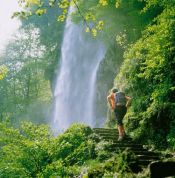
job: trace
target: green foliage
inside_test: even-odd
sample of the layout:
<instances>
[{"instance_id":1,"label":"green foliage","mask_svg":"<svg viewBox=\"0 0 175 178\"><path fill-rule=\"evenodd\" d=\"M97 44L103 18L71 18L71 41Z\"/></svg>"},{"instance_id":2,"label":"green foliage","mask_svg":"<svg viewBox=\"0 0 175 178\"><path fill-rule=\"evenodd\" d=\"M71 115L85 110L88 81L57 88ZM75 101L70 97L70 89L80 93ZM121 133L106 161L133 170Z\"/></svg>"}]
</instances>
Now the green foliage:
<instances>
[{"instance_id":1,"label":"green foliage","mask_svg":"<svg viewBox=\"0 0 175 178\"><path fill-rule=\"evenodd\" d=\"M47 165L49 161L49 157L48 148L50 142L49 138L50 138L47 127L43 125L39 126L34 126L33 124L29 123L23 123L20 130L3 126L4 128L2 132L1 133L1 145L3 145L1 148L1 165L0 163L1 170L0 174L4 177L9 177L11 174L11 177L21 177L19 176L28 177L33 177Z\"/></svg>"},{"instance_id":2,"label":"green foliage","mask_svg":"<svg viewBox=\"0 0 175 178\"><path fill-rule=\"evenodd\" d=\"M167 141L169 145L170 145L172 150L174 151L175 149L175 140L174 136L175 132L175 121L173 120L171 124L170 131L168 135L167 136Z\"/></svg>"},{"instance_id":3,"label":"green foliage","mask_svg":"<svg viewBox=\"0 0 175 178\"><path fill-rule=\"evenodd\" d=\"M62 24L56 22L59 11L60 12L56 6L52 6L48 8L47 9L47 13L39 17L38 17L35 15L31 16L27 19L23 20L22 23L23 27L25 27L27 25L31 24L35 26L35 28L38 28L40 32L40 38L41 44L45 46L46 48L45 55L43 61L45 61L48 63L44 63L45 71L45 75L44 77L50 81L52 87L52 82L53 82L58 65L60 56L60 52L63 34L64 28L64 23ZM47 0L43 0L42 2L47 4ZM49 3L54 3L54 1L50 0Z\"/></svg>"},{"instance_id":4,"label":"green foliage","mask_svg":"<svg viewBox=\"0 0 175 178\"><path fill-rule=\"evenodd\" d=\"M78 174L78 170L74 165L82 165L86 161L93 158L93 153L94 147L92 141L88 140L88 136L93 132L89 127L82 125L74 125L64 133L56 137L53 136L50 132L48 126L44 125L35 125L28 122L24 122L19 129L15 129L11 127L4 123L1 123L1 129L0 134L1 138L0 142L1 148L1 154L0 173L1 177L50 177L59 176L64 177L73 174Z\"/></svg>"},{"instance_id":5,"label":"green foliage","mask_svg":"<svg viewBox=\"0 0 175 178\"><path fill-rule=\"evenodd\" d=\"M112 151L110 151L113 145L112 144L112 143L105 141L100 141L100 142L96 144L95 151L97 156L97 160L100 162L103 162L108 159L112 157L113 155L114 154L110 152Z\"/></svg>"},{"instance_id":6,"label":"green foliage","mask_svg":"<svg viewBox=\"0 0 175 178\"><path fill-rule=\"evenodd\" d=\"M38 117L38 121L34 122L44 122L45 119L50 106L51 92L50 86L48 81L44 79L44 71L47 65L47 61L43 59L45 54L46 50L45 46L41 44L40 39L40 34L39 30L32 25L27 26L22 28L13 36L13 40L7 45L6 50L2 58L7 67L9 71L5 78L1 81L1 91L0 89L1 105L0 112L2 120L8 117L12 120L14 124L18 125L19 120L22 118L28 120L32 120L32 116L36 116L39 111L45 110L42 115L41 111L39 116Z\"/></svg>"},{"instance_id":7,"label":"green foliage","mask_svg":"<svg viewBox=\"0 0 175 178\"><path fill-rule=\"evenodd\" d=\"M98 77L102 82L97 83L97 97L105 96L110 86L112 87L113 83L113 77L118 74L115 80L115 84L119 88L127 92L133 99L132 105L129 110L125 120L128 132L132 134L136 139L160 146L167 146L168 143L174 151L175 145L174 135L175 131L174 119L175 117L175 84L174 80L175 74L174 70L175 66L175 50L174 46L175 36L175 5L174 1L156 0L148 0L136 1L138 0L124 1L95 0L85 1L73 1L73 5L78 5L77 13L73 13L73 19L77 22L84 21L86 25L86 30L97 36L105 42L107 49L107 53L100 67ZM143 175L134 175L130 168L130 161L135 159L132 153L126 152L114 155L110 153L110 143L99 142L99 138L92 136L92 130L88 127L81 125L74 125L64 133L54 138L47 127L43 125L37 126L30 123L23 123L19 129L15 129L6 124L1 123L0 140L1 150L0 177L71 177L83 175L83 177L144 177L148 176L147 169ZM37 98L37 102L35 106L39 106L45 100L47 104L51 97L48 80L47 82L44 77L52 81L55 70L55 61L59 55L58 49L61 43L62 25L57 32L58 26L53 23L55 19L62 21L66 18L69 5L69 1L52 1L26 0L24 4L28 12L24 11L16 14L25 17L30 16L34 13L41 16L40 21L33 17L22 23L26 31L22 37L16 38L12 44L8 46L5 59L10 61L7 65L10 71L8 75L1 81L1 118L9 117L16 118L22 113L26 114L27 110L33 111L33 102ZM102 109L98 112L103 113L107 99L103 97L103 101L99 99L97 102ZM28 29L27 23L31 23L35 25ZM36 31L36 27L40 29L33 37L32 34ZM59 42L54 41L59 37ZM106 82L104 87L104 78Z\"/></svg>"},{"instance_id":8,"label":"green foliage","mask_svg":"<svg viewBox=\"0 0 175 178\"><path fill-rule=\"evenodd\" d=\"M101 159L100 162L92 163L87 170L88 177L94 177L92 178L99 177L115 177L113 176L122 177L120 178L125 177L129 176L129 177L133 178L137 175L134 175L130 169L129 165L131 160L133 161L135 158L135 157L132 152L125 151L111 156L110 157L108 160L104 160L102 164ZM108 154L110 153L109 151Z\"/></svg>"},{"instance_id":9,"label":"green foliage","mask_svg":"<svg viewBox=\"0 0 175 178\"><path fill-rule=\"evenodd\" d=\"M8 72L4 80L1 80L0 101L1 106L0 111L1 121L7 117L8 117L12 120L15 125L19 124L20 120L29 120L36 123L41 123L46 122L50 114L51 108L51 104L52 94L56 71L57 70L60 54L60 45L62 40L62 36L64 24L62 25L55 22L57 15L57 9L53 8L52 9L48 9L47 13L38 18L34 15L27 19L22 21L22 25L17 33L13 35L13 39L9 41L9 44L7 45L5 53L1 57L2 62L7 66Z\"/></svg>"},{"instance_id":10,"label":"green foliage","mask_svg":"<svg viewBox=\"0 0 175 178\"><path fill-rule=\"evenodd\" d=\"M110 150L112 144L109 142L104 142L102 141L97 143L93 141L93 132L90 127L79 124L72 125L66 132L55 137L51 133L49 127L46 125L36 125L29 122L23 122L18 129L11 127L9 122L0 123L1 130L0 131L0 155L1 159L0 166L0 176L5 178L14 177L35 177L39 178L56 177L76 177L80 176L87 177L111 177L115 176L122 177L128 176L132 178L137 176L130 170L130 164L136 159L132 152L126 150L123 152L113 154Z\"/></svg>"},{"instance_id":11,"label":"green foliage","mask_svg":"<svg viewBox=\"0 0 175 178\"><path fill-rule=\"evenodd\" d=\"M141 138L149 139L155 144L160 146L160 143L166 145L166 137L169 132L169 130L174 121L175 116L173 111L174 105L174 79L173 79L175 75L174 70L175 63L174 52L174 38L175 34L174 29L175 24L173 19L175 18L175 12L174 7L170 7L170 2L164 3L162 13L154 20L154 24L148 26L144 31L141 38L126 51L124 55L125 60L121 68L118 76L116 77L115 84L127 92L133 97L132 107L130 108L130 112L127 117L133 117L138 118L138 122L133 133L135 135L142 136ZM161 5L156 1L155 1L157 6ZM132 122L131 118L129 122Z\"/></svg>"},{"instance_id":12,"label":"green foliage","mask_svg":"<svg viewBox=\"0 0 175 178\"><path fill-rule=\"evenodd\" d=\"M40 15L38 16L47 14L50 9L57 8L57 21L64 22L68 14L68 10L71 5L75 8L75 12L73 14L75 21L83 21L85 25L86 32L90 32L94 37L103 30L111 30L116 32L115 25L116 27L116 23L109 23L114 20L118 22L117 25L121 27L123 26L120 26L122 21L127 21L128 27L129 26L135 26L139 22L142 17L139 13L138 9L142 8L144 3L142 1L134 0L130 1L110 0L97 0L93 1L75 0L67 1L69 0L62 0L58 1L48 0L34 1L24 0L23 2L19 1L19 5L22 5L23 11L14 13L14 16L18 16L22 18L26 18L31 16L33 14ZM130 20L127 19L131 17L135 16L135 20L130 23ZM144 22L143 20L141 26L148 22L146 17ZM136 28L135 31L133 27L133 32L136 36L136 30L141 30ZM125 15L129 16L126 19Z\"/></svg>"},{"instance_id":13,"label":"green foliage","mask_svg":"<svg viewBox=\"0 0 175 178\"><path fill-rule=\"evenodd\" d=\"M0 68L0 80L1 80L6 76L8 72L8 68L4 65L1 65Z\"/></svg>"},{"instance_id":14,"label":"green foliage","mask_svg":"<svg viewBox=\"0 0 175 178\"><path fill-rule=\"evenodd\" d=\"M62 158L63 159L68 158L66 159L70 159L74 158L72 157L75 154L76 154L76 150L74 149L80 149L78 148L83 146L80 144L89 144L84 142L86 141L88 134L89 136L92 132L90 128L83 125L77 125L75 124L70 128L63 134L58 137L56 143L53 148L54 148L54 155L53 154L54 159L58 159ZM70 151L72 154L72 156L71 156L70 155ZM69 158L66 157L68 157L69 155ZM75 152L74 154L74 150ZM83 157L82 159L84 159Z\"/></svg>"}]
</instances>

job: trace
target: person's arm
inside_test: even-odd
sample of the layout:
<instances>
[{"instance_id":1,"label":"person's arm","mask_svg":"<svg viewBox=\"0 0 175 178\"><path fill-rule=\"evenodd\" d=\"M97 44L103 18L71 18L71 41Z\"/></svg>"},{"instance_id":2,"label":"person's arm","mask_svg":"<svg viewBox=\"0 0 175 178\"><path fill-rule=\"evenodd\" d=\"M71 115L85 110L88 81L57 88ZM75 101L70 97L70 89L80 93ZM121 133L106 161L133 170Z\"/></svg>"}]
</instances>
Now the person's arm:
<instances>
[{"instance_id":1,"label":"person's arm","mask_svg":"<svg viewBox=\"0 0 175 178\"><path fill-rule=\"evenodd\" d=\"M110 106L114 111L115 108L113 99L113 95L111 94L107 96L107 100L110 105Z\"/></svg>"},{"instance_id":2,"label":"person's arm","mask_svg":"<svg viewBox=\"0 0 175 178\"><path fill-rule=\"evenodd\" d=\"M131 97L127 96L125 96L127 102L126 103L126 107L130 106L131 102L132 98L131 100Z\"/></svg>"}]
</instances>

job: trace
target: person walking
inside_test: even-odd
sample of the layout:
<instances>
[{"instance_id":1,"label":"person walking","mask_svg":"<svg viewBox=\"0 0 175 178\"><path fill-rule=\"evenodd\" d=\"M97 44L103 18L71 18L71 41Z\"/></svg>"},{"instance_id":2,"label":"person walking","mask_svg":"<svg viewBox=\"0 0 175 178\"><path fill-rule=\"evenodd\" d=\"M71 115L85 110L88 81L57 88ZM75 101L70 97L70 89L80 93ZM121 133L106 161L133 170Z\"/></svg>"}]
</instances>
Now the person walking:
<instances>
[{"instance_id":1,"label":"person walking","mask_svg":"<svg viewBox=\"0 0 175 178\"><path fill-rule=\"evenodd\" d=\"M123 140L123 139L125 136L126 135L125 130L123 124L123 119L127 111L127 109L131 102L131 97L127 96L126 95L124 92L120 91L117 90L119 89L114 88L110 91L112 92L107 96L107 100L110 106L114 112L116 117L117 122L117 126L119 134L118 142L119 141Z\"/></svg>"}]
</instances>

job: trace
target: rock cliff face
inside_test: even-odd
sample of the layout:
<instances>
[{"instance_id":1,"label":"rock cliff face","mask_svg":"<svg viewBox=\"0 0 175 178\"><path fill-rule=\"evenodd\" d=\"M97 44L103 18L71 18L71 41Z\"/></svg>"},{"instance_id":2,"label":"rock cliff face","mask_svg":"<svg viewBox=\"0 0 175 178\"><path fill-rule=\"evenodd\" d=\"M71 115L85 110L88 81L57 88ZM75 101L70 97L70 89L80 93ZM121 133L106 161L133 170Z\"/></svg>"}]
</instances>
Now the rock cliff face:
<instances>
[{"instance_id":1,"label":"rock cliff face","mask_svg":"<svg viewBox=\"0 0 175 178\"><path fill-rule=\"evenodd\" d=\"M109 48L105 56L105 57L100 64L97 76L97 80L96 97L96 106L95 110L96 114L96 124L97 126L101 126L106 122L107 118L112 117L109 115L111 115L110 111L109 111L106 98L110 90L113 86L114 79L116 76L118 72L122 62L123 50L116 44L112 45L114 46L109 47Z\"/></svg>"}]
</instances>

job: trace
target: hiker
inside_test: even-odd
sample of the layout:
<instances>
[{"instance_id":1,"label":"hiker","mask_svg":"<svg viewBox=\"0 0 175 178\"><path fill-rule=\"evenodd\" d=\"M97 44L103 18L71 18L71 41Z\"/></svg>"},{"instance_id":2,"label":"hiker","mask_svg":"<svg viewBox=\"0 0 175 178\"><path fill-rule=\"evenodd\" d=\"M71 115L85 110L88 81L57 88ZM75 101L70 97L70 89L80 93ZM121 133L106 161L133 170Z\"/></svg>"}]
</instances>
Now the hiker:
<instances>
[{"instance_id":1,"label":"hiker","mask_svg":"<svg viewBox=\"0 0 175 178\"><path fill-rule=\"evenodd\" d=\"M126 135L125 130L123 124L123 119L127 111L127 109L131 102L131 98L128 96L126 96L124 92L118 91L118 89L114 88L110 91L112 92L107 96L107 101L109 102L110 106L115 113L115 114L117 121L119 136L118 140L121 141L125 136Z\"/></svg>"}]
</instances>

